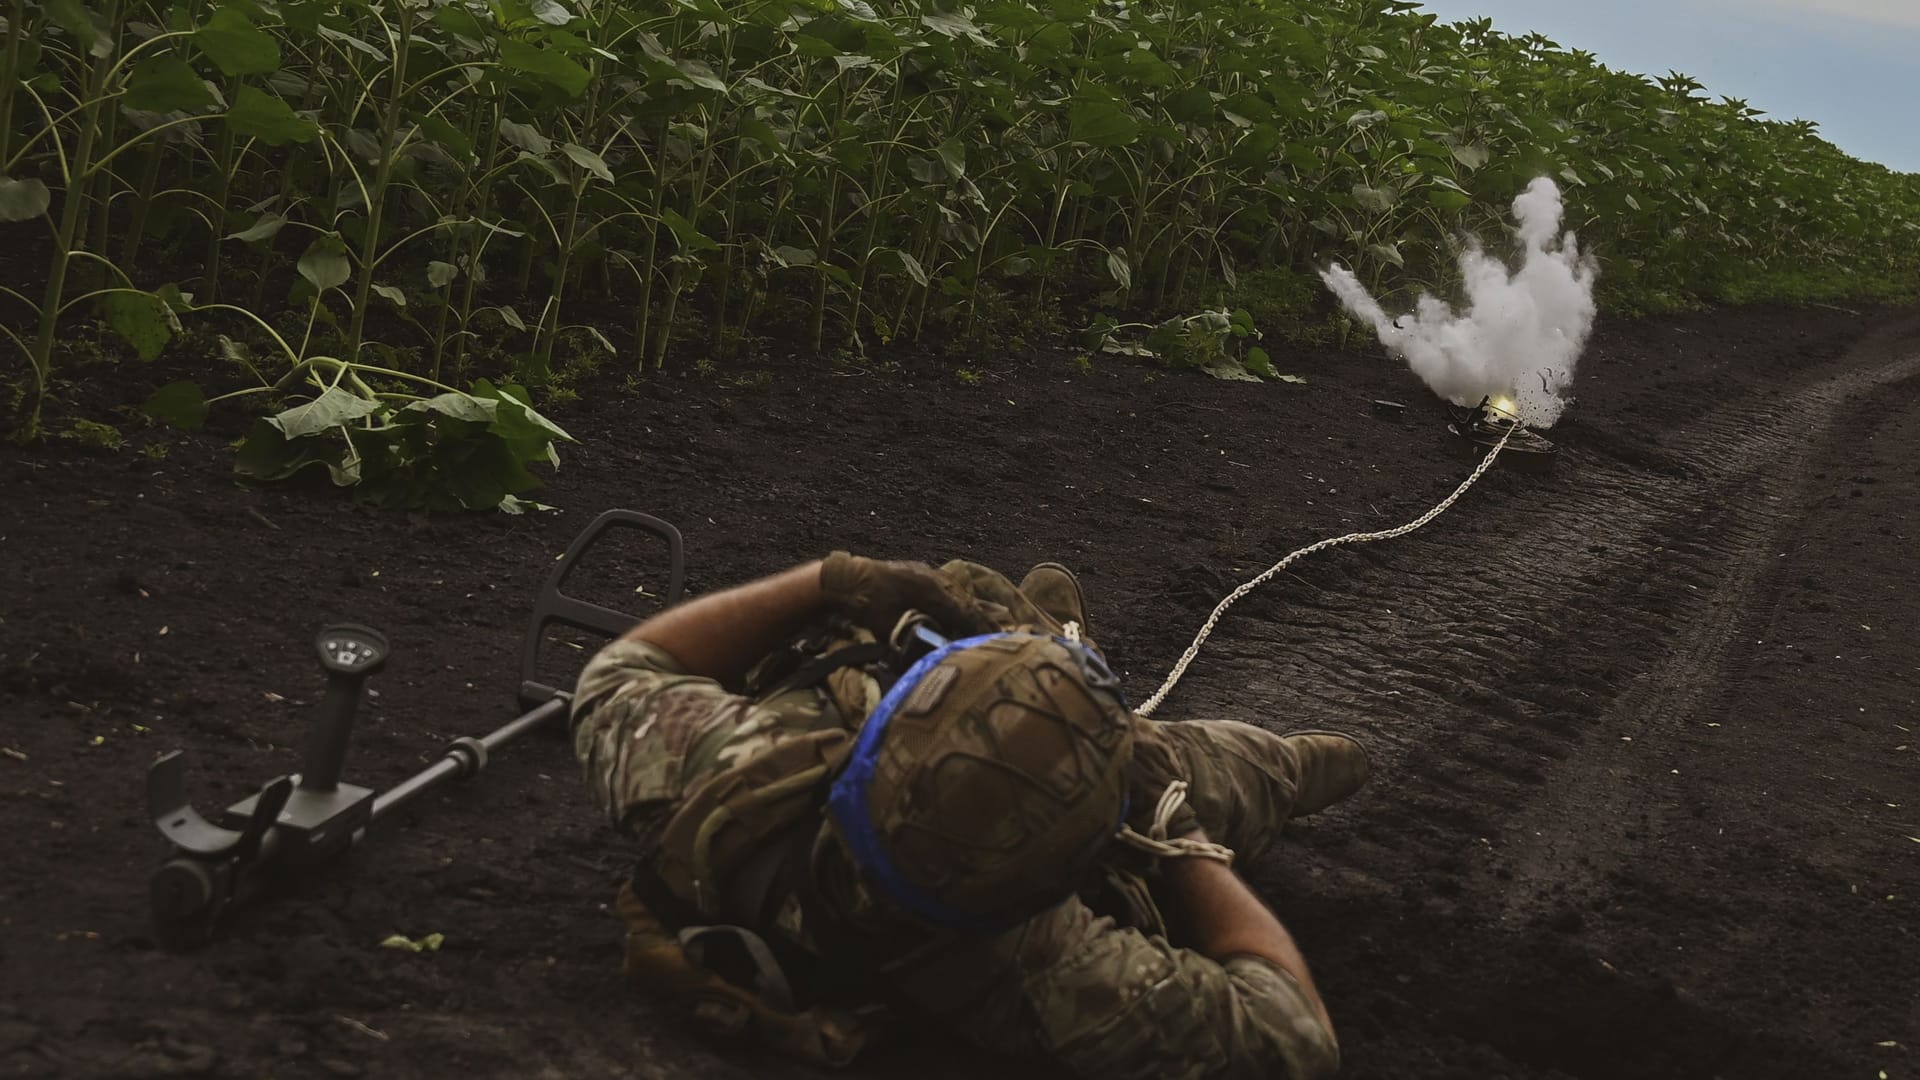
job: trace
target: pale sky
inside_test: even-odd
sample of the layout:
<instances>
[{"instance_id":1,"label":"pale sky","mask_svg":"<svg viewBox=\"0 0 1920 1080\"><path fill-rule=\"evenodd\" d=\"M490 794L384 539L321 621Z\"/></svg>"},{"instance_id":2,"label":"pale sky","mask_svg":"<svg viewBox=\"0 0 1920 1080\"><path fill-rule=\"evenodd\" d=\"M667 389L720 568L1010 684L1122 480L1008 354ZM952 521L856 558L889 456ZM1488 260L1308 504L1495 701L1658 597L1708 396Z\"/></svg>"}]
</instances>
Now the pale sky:
<instances>
[{"instance_id":1,"label":"pale sky","mask_svg":"<svg viewBox=\"0 0 1920 1080\"><path fill-rule=\"evenodd\" d=\"M1819 123L1823 136L1854 156L1905 171L1920 172L1920 0L1423 0L1424 7L1446 21L1491 16L1497 29L1508 34L1542 33L1562 46L1589 51L1610 67L1655 76L1676 69L1704 84L1709 95L1738 97L1778 119L1802 118Z\"/></svg>"}]
</instances>

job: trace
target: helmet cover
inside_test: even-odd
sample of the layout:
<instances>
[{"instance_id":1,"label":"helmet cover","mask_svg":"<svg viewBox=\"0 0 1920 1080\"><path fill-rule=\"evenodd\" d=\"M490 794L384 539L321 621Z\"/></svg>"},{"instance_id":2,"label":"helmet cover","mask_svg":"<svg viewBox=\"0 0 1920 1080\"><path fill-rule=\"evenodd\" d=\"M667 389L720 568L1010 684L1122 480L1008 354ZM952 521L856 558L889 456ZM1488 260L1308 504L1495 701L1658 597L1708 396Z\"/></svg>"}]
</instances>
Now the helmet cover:
<instances>
[{"instance_id":1,"label":"helmet cover","mask_svg":"<svg viewBox=\"0 0 1920 1080\"><path fill-rule=\"evenodd\" d=\"M911 667L867 718L848 763L829 795L829 814L866 880L890 903L938 925L983 932L1004 929L1066 898L1120 826L1126 814L1126 768L1132 753L1132 722L1116 678L1098 654L1077 643L1050 636L1004 632L944 644Z\"/></svg>"}]
</instances>

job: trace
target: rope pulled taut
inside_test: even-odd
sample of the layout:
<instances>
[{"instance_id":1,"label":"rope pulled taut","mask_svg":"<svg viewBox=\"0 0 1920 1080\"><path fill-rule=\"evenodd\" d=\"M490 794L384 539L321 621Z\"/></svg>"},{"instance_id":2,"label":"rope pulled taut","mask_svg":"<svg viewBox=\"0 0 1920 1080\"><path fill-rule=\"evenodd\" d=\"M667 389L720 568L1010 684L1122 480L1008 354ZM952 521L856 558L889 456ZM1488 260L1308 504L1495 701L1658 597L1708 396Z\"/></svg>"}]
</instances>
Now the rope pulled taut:
<instances>
[{"instance_id":1,"label":"rope pulled taut","mask_svg":"<svg viewBox=\"0 0 1920 1080\"><path fill-rule=\"evenodd\" d=\"M1301 558L1333 547L1393 539L1418 530L1445 512L1483 476L1522 425L1511 422L1505 434L1470 475L1448 496L1418 519L1389 530L1351 534L1325 539L1291 553L1259 575L1236 588L1218 604L1159 689L1135 711L1146 717L1154 712L1182 677L1229 607Z\"/></svg>"}]
</instances>

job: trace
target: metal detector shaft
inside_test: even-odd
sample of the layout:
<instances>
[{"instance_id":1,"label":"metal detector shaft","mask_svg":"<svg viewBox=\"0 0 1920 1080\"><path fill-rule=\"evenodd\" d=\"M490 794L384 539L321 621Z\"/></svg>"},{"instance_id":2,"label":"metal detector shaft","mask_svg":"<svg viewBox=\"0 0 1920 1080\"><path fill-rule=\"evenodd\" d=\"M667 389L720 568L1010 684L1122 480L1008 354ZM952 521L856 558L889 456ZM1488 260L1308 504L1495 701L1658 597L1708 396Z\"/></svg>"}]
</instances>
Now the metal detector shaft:
<instances>
[{"instance_id":1,"label":"metal detector shaft","mask_svg":"<svg viewBox=\"0 0 1920 1080\"><path fill-rule=\"evenodd\" d=\"M449 745L440 761L375 797L371 812L371 821L376 822L422 795L450 781L469 779L485 769L491 751L543 726L555 718L566 715L572 695L557 696L488 734L478 738L464 737Z\"/></svg>"}]
</instances>

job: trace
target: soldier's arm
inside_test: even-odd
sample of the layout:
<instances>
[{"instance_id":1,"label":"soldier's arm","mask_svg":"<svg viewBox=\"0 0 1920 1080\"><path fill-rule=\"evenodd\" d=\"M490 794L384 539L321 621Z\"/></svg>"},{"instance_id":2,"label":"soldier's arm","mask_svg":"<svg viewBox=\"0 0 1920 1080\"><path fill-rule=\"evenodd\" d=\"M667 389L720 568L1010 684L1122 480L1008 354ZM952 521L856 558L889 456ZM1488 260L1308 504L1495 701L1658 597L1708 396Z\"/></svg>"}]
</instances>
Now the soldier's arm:
<instances>
[{"instance_id":1,"label":"soldier's arm","mask_svg":"<svg viewBox=\"0 0 1920 1080\"><path fill-rule=\"evenodd\" d=\"M967 591L922 563L880 561L836 552L825 560L815 560L771 576L684 603L652 617L630 631L625 637L655 646L674 657L687 672L731 684L745 675L758 661L792 639L813 619L835 610L859 622L884 642L906 610L917 610L933 617L949 634L978 633L994 625Z\"/></svg>"},{"instance_id":2,"label":"soldier's arm","mask_svg":"<svg viewBox=\"0 0 1920 1080\"><path fill-rule=\"evenodd\" d=\"M896 987L919 1006L981 1045L1005 1054L1049 1060L1077 1076L1105 1080L1162 1080L1169 1076L1207 1077L1212 1080L1324 1080L1338 1071L1339 1049L1315 1001L1285 966L1250 950L1218 960L1094 916L1080 900L1072 899L1012 931L988 940L968 938L897 977Z\"/></svg>"},{"instance_id":3,"label":"soldier's arm","mask_svg":"<svg viewBox=\"0 0 1920 1080\"><path fill-rule=\"evenodd\" d=\"M671 655L687 673L729 684L738 682L754 664L798 635L809 621L825 612L826 599L821 586L821 561L815 560L749 583L694 599L659 613L630 630L624 638L648 643Z\"/></svg>"},{"instance_id":4,"label":"soldier's arm","mask_svg":"<svg viewBox=\"0 0 1920 1080\"><path fill-rule=\"evenodd\" d=\"M1270 910L1228 866L1210 859L1187 858L1163 861L1163 873L1181 911L1185 928L1199 952L1221 963L1237 956L1257 956L1272 962L1292 977L1331 1038L1335 1030L1303 957L1287 930ZM1189 835L1203 842L1207 839L1203 829Z\"/></svg>"}]
</instances>

